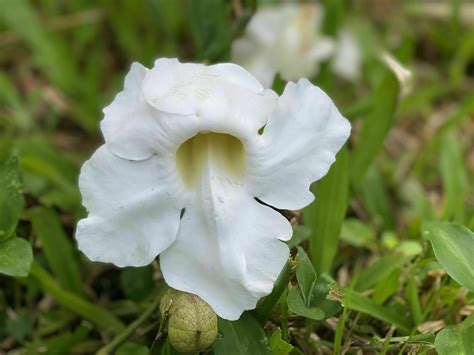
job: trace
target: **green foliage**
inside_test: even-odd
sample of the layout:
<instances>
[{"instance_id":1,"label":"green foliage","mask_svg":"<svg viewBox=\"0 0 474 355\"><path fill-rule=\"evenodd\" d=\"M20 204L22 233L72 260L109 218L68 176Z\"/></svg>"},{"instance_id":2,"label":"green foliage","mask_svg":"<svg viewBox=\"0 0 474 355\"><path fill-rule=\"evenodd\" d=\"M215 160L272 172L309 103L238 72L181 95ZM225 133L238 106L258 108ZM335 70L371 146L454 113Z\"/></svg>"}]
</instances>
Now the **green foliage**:
<instances>
[{"instance_id":1,"label":"green foliage","mask_svg":"<svg viewBox=\"0 0 474 355\"><path fill-rule=\"evenodd\" d=\"M20 191L21 184L18 163L15 158L9 158L0 164L0 193L0 273L16 277L23 277L28 275L33 258L31 247L27 241L14 235L15 230L23 208L23 197Z\"/></svg>"},{"instance_id":2,"label":"green foliage","mask_svg":"<svg viewBox=\"0 0 474 355\"><path fill-rule=\"evenodd\" d=\"M423 237L430 241L437 259L441 265L451 277L469 290L474 292L474 260L473 256L474 244L474 233L462 226L453 223L441 222L430 222L423 225Z\"/></svg>"},{"instance_id":3,"label":"green foliage","mask_svg":"<svg viewBox=\"0 0 474 355\"><path fill-rule=\"evenodd\" d=\"M21 194L20 189L21 185L20 174L17 160L14 158L10 158L5 161L0 163L0 185L2 188L0 191L0 208L1 212L0 217L0 242L6 240L11 237L14 232L23 208L23 197Z\"/></svg>"},{"instance_id":4,"label":"green foliage","mask_svg":"<svg viewBox=\"0 0 474 355\"><path fill-rule=\"evenodd\" d=\"M354 148L351 159L351 180L354 185L359 185L373 160L382 147L386 136L393 123L399 97L399 82L392 72L386 69L378 80L373 89L373 106L369 114L364 120L364 124L357 143Z\"/></svg>"},{"instance_id":5,"label":"green foliage","mask_svg":"<svg viewBox=\"0 0 474 355\"><path fill-rule=\"evenodd\" d=\"M281 329L278 329L273 332L269 338L269 344L272 355L289 355L292 351L294 348L292 345L282 339Z\"/></svg>"},{"instance_id":6,"label":"green foliage","mask_svg":"<svg viewBox=\"0 0 474 355\"><path fill-rule=\"evenodd\" d=\"M16 277L23 277L27 276L30 270L33 259L33 256L31 246L26 240L17 237L13 237L0 243L0 273Z\"/></svg>"},{"instance_id":7,"label":"green foliage","mask_svg":"<svg viewBox=\"0 0 474 355\"><path fill-rule=\"evenodd\" d=\"M60 221L54 210L41 207L37 207L28 211L34 231L41 243L43 251L50 267L57 278L61 286L67 290L77 294L82 294L82 282L76 255L71 242L64 231Z\"/></svg>"},{"instance_id":8,"label":"green foliage","mask_svg":"<svg viewBox=\"0 0 474 355\"><path fill-rule=\"evenodd\" d=\"M304 214L305 222L311 229L312 233L310 239L310 254L315 268L318 273L329 272L333 259L336 254L340 231L347 207L349 184L349 159L347 150L344 148L336 155L336 161L332 166L328 174L320 181L316 182L313 191L316 197L317 202L307 207Z\"/></svg>"},{"instance_id":9,"label":"green foliage","mask_svg":"<svg viewBox=\"0 0 474 355\"><path fill-rule=\"evenodd\" d=\"M340 310L337 302L331 301L326 298L330 290L328 280L322 276L318 278L310 260L302 248L299 247L295 261L297 262L296 269L296 276L298 287L293 287L288 290L287 303L289 311L295 314L314 320L322 320L330 317Z\"/></svg>"},{"instance_id":10,"label":"green foliage","mask_svg":"<svg viewBox=\"0 0 474 355\"><path fill-rule=\"evenodd\" d=\"M232 37L232 32L230 12L230 6L229 2L222 0L189 0L187 4L187 17L198 56L199 60L209 60L213 62L217 60L228 59L229 57L230 45Z\"/></svg>"},{"instance_id":11,"label":"green foliage","mask_svg":"<svg viewBox=\"0 0 474 355\"><path fill-rule=\"evenodd\" d=\"M470 315L465 321L458 325L454 326L450 326L445 328L437 334L434 344L439 355L450 355L454 354L467 355L472 354L474 347L474 316Z\"/></svg>"},{"instance_id":12,"label":"green foliage","mask_svg":"<svg viewBox=\"0 0 474 355\"><path fill-rule=\"evenodd\" d=\"M408 2L355 2L324 0L323 34L336 38L343 27L361 42L363 66L360 81L348 82L332 72L330 60L323 63L312 82L324 89L353 125L350 141L338 155L328 174L311 187L317 199L301 213L282 211L293 222L294 236L288 243L292 252L271 293L235 322L219 320L219 336L209 353L220 354L415 353L470 354L474 337L473 315L466 316L474 303L473 245L474 209L473 129L474 97L472 93L474 53L474 32L465 19L464 1L446 2L448 11L434 20L427 4ZM103 141L98 128L102 110L123 86L123 77L134 60L150 67L158 56L177 57L183 61L214 63L229 61L233 39L242 34L248 21L259 7L280 2L274 0L108 1L0 0L0 239L0 353L105 354L177 354L169 342L156 306L167 287L156 265L139 268L118 269L110 265L90 262L77 251L74 233L78 219L85 217L77 184L80 166ZM379 50L387 50L413 71L414 90L402 96L397 78L380 63ZM278 74L272 88L281 95L286 83Z\"/></svg>"},{"instance_id":13,"label":"green foliage","mask_svg":"<svg viewBox=\"0 0 474 355\"><path fill-rule=\"evenodd\" d=\"M153 269L150 264L150 266L140 267L136 268L130 267L123 269L121 273L121 287L125 294L127 298L136 301L141 301L147 298L155 286L153 279Z\"/></svg>"},{"instance_id":14,"label":"green foliage","mask_svg":"<svg viewBox=\"0 0 474 355\"><path fill-rule=\"evenodd\" d=\"M341 303L349 309L364 313L389 324L393 324L402 330L408 332L411 327L409 320L400 311L393 308L384 307L369 299L361 294L349 289L341 289L342 296Z\"/></svg>"},{"instance_id":15,"label":"green foliage","mask_svg":"<svg viewBox=\"0 0 474 355\"><path fill-rule=\"evenodd\" d=\"M268 340L258 321L249 314L243 314L238 321L228 321L219 318L218 325L221 336L218 336L212 348L215 355L221 355L228 354L230 349L232 349L232 353L236 355L259 354L270 354L270 350Z\"/></svg>"}]
</instances>

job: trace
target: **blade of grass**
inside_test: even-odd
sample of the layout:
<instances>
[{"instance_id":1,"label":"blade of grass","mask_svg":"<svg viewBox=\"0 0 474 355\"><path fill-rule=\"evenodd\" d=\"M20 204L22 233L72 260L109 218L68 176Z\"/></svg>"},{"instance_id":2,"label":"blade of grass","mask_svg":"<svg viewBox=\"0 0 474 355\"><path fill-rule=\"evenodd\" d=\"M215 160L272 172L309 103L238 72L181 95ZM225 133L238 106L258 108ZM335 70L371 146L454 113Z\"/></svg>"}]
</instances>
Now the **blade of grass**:
<instances>
[{"instance_id":1,"label":"blade of grass","mask_svg":"<svg viewBox=\"0 0 474 355\"><path fill-rule=\"evenodd\" d=\"M377 154L381 149L386 136L392 124L397 107L399 90L399 82L393 73L386 69L380 81L374 88L373 106L371 111L366 118L358 140L354 148L352 159L352 165L351 174L352 182L356 187L362 181L368 168Z\"/></svg>"},{"instance_id":2,"label":"blade of grass","mask_svg":"<svg viewBox=\"0 0 474 355\"><path fill-rule=\"evenodd\" d=\"M344 147L337 155L336 160L329 172L324 178L316 183L313 188L316 198L315 202L305 209L304 214L304 223L311 228L312 233L309 239L311 259L318 275L326 272L330 272L332 262L337 250L342 222L343 222L348 203L349 185L349 176L348 165L349 159L347 150Z\"/></svg>"},{"instance_id":3,"label":"blade of grass","mask_svg":"<svg viewBox=\"0 0 474 355\"><path fill-rule=\"evenodd\" d=\"M380 305L368 298L356 292L349 289L342 289L341 292L343 305L349 309L357 311L369 315L386 323L395 325L401 330L408 333L411 328L411 324L405 316L397 311Z\"/></svg>"},{"instance_id":4,"label":"blade of grass","mask_svg":"<svg viewBox=\"0 0 474 355\"><path fill-rule=\"evenodd\" d=\"M443 186L445 199L445 203L443 215L443 219L456 221L461 224L465 222L465 199L469 191L469 187L467 175L465 168L465 160L463 157L462 151L457 138L454 132L449 132L442 137L441 146L441 151L439 163Z\"/></svg>"},{"instance_id":5,"label":"blade of grass","mask_svg":"<svg viewBox=\"0 0 474 355\"><path fill-rule=\"evenodd\" d=\"M71 242L67 237L62 227L59 219L54 210L41 207L37 207L28 211L34 229L40 241L49 265L62 287L71 292L81 295L83 294L81 279L75 253Z\"/></svg>"},{"instance_id":6,"label":"blade of grass","mask_svg":"<svg viewBox=\"0 0 474 355\"><path fill-rule=\"evenodd\" d=\"M124 325L117 317L105 309L89 302L74 294L65 290L37 263L33 262L30 273L30 276L39 283L44 292L50 295L60 304L66 308L94 324L100 329L115 332L120 332L124 330Z\"/></svg>"},{"instance_id":7,"label":"blade of grass","mask_svg":"<svg viewBox=\"0 0 474 355\"><path fill-rule=\"evenodd\" d=\"M64 90L69 91L77 83L72 59L62 45L54 35L47 30L32 6L31 3L24 0L17 0L13 1L3 0L1 3L0 19L18 35L22 37L31 48L36 58L38 65L45 71L52 81Z\"/></svg>"}]
</instances>

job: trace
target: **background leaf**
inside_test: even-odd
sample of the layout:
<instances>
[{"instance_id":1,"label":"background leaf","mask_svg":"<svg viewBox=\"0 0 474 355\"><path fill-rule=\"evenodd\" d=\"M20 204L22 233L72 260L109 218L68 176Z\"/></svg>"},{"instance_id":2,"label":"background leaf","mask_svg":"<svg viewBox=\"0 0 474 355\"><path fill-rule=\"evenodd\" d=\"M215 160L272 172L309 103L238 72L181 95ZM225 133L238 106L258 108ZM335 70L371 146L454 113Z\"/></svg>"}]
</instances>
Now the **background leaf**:
<instances>
[{"instance_id":1,"label":"background leaf","mask_svg":"<svg viewBox=\"0 0 474 355\"><path fill-rule=\"evenodd\" d=\"M349 186L349 171L348 163L349 159L347 150L344 148L336 155L336 162L332 165L328 174L314 185L312 190L316 197L316 201L306 208L303 215L305 224L310 227L312 232L309 241L310 256L317 273L329 272L337 249L340 231L347 207Z\"/></svg>"},{"instance_id":2,"label":"background leaf","mask_svg":"<svg viewBox=\"0 0 474 355\"><path fill-rule=\"evenodd\" d=\"M230 42L232 35L230 24L230 11L229 2L222 0L189 0L187 3L187 17L198 55L201 60L206 59L213 62L220 59L229 58Z\"/></svg>"},{"instance_id":3,"label":"background leaf","mask_svg":"<svg viewBox=\"0 0 474 355\"><path fill-rule=\"evenodd\" d=\"M81 277L77 261L77 257L72 244L65 233L63 229L60 221L54 210L41 207L37 207L28 211L28 215L30 216L34 231L41 242L42 248L46 256L48 263L54 274L58 279L59 283L67 290L80 295L83 294Z\"/></svg>"},{"instance_id":4,"label":"background leaf","mask_svg":"<svg viewBox=\"0 0 474 355\"><path fill-rule=\"evenodd\" d=\"M398 80L390 70L385 69L378 83L374 86L373 105L372 110L365 119L363 127L357 142L354 148L351 159L351 181L355 186L359 185L373 160L382 147L386 136L389 130L392 125L398 101L399 89L399 84Z\"/></svg>"},{"instance_id":5,"label":"background leaf","mask_svg":"<svg viewBox=\"0 0 474 355\"><path fill-rule=\"evenodd\" d=\"M12 157L0 163L0 233L0 242L9 238L14 232L22 210L23 208L23 197L20 192L21 182L17 158Z\"/></svg>"},{"instance_id":6,"label":"background leaf","mask_svg":"<svg viewBox=\"0 0 474 355\"><path fill-rule=\"evenodd\" d=\"M0 273L15 277L24 277L28 275L33 261L33 255L31 245L25 239L14 237L0 243Z\"/></svg>"},{"instance_id":7,"label":"background leaf","mask_svg":"<svg viewBox=\"0 0 474 355\"><path fill-rule=\"evenodd\" d=\"M430 222L423 224L423 237L431 242L436 258L449 275L455 280L470 291L474 291L474 259L473 255L474 247L474 234L465 227L453 223L443 222Z\"/></svg>"},{"instance_id":8,"label":"background leaf","mask_svg":"<svg viewBox=\"0 0 474 355\"><path fill-rule=\"evenodd\" d=\"M218 328L221 335L216 340L212 347L213 350L216 355L228 355L230 350L236 355L261 354L271 354L266 334L262 329L258 321L249 314L245 313L236 321L230 321L219 318L218 321Z\"/></svg>"},{"instance_id":9,"label":"background leaf","mask_svg":"<svg viewBox=\"0 0 474 355\"><path fill-rule=\"evenodd\" d=\"M150 293L153 289L155 285L153 278L153 267L150 265L143 267L128 267L123 269L120 276L121 280L121 286L127 298L136 301L141 301L145 299Z\"/></svg>"},{"instance_id":10,"label":"background leaf","mask_svg":"<svg viewBox=\"0 0 474 355\"><path fill-rule=\"evenodd\" d=\"M342 302L344 307L367 314L384 322L395 325L404 331L409 331L411 325L408 319L402 314L399 311L382 306L362 295L349 289L342 289Z\"/></svg>"}]
</instances>

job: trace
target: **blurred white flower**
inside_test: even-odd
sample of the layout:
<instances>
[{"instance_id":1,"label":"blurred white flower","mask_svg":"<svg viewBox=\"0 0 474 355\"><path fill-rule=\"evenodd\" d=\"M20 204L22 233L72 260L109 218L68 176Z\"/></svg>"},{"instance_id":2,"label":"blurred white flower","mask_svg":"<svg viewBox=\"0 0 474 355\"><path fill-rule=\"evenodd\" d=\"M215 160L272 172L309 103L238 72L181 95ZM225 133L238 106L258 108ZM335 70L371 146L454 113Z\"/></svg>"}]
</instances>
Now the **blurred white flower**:
<instances>
[{"instance_id":1,"label":"blurred white flower","mask_svg":"<svg viewBox=\"0 0 474 355\"><path fill-rule=\"evenodd\" d=\"M167 283L173 288L198 295L208 303L220 317L236 320L244 310L254 308L258 300L271 292L274 283L288 257L288 248L284 241L291 239L292 229L286 218L269 206L281 209L301 209L315 198L309 190L310 183L324 176L335 159L335 155L350 135L350 125L325 93L305 79L288 83L282 96L264 88L255 78L242 68L233 64L204 65L200 64L183 64L175 59L158 59L151 71L135 62L125 80L125 88L104 111L105 116L100 125L106 141L83 166L80 177L80 188L89 216L78 223L76 237L80 249L92 260L115 263L119 267L148 265L159 253L161 269Z\"/></svg>"},{"instance_id":2,"label":"blurred white flower","mask_svg":"<svg viewBox=\"0 0 474 355\"><path fill-rule=\"evenodd\" d=\"M241 65L248 70L266 87L271 87L276 74L279 73L284 81L295 81L303 77L311 77L318 72L320 63L332 55L334 48L334 41L320 32L323 18L323 8L316 4L302 4L289 3L285 4L260 7L247 26L245 35L241 38L234 41L232 51L232 61Z\"/></svg>"},{"instance_id":3,"label":"blurred white flower","mask_svg":"<svg viewBox=\"0 0 474 355\"><path fill-rule=\"evenodd\" d=\"M359 79L361 75L362 55L360 47L354 35L347 29L343 29L338 34L338 40L336 48L336 52L331 64L331 67L334 72L343 78L350 81L355 81Z\"/></svg>"}]
</instances>

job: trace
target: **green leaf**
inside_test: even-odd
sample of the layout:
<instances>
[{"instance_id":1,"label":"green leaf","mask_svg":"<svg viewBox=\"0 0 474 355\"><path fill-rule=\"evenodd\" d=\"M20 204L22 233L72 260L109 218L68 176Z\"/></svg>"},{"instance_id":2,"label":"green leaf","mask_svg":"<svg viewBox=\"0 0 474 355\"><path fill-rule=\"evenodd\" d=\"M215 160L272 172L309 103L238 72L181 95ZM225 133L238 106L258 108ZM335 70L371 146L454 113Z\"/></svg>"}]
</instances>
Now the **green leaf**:
<instances>
[{"instance_id":1,"label":"green leaf","mask_svg":"<svg viewBox=\"0 0 474 355\"><path fill-rule=\"evenodd\" d=\"M293 313L310 319L317 320L321 320L325 319L325 314L320 308L314 307L309 307L306 305L298 288L291 288L288 293L287 302L289 310Z\"/></svg>"},{"instance_id":2,"label":"green leaf","mask_svg":"<svg viewBox=\"0 0 474 355\"><path fill-rule=\"evenodd\" d=\"M293 346L282 339L281 329L277 328L272 334L269 339L269 344L272 355L286 355L290 354L294 347Z\"/></svg>"},{"instance_id":3,"label":"green leaf","mask_svg":"<svg viewBox=\"0 0 474 355\"><path fill-rule=\"evenodd\" d=\"M267 337L260 325L259 322L248 313L244 313L238 321L230 321L218 318L218 325L221 336L217 338L212 347L215 355L227 355L231 349L233 355L263 354L271 354Z\"/></svg>"},{"instance_id":4,"label":"green leaf","mask_svg":"<svg viewBox=\"0 0 474 355\"><path fill-rule=\"evenodd\" d=\"M439 355L471 355L474 351L474 315L471 315L462 322L462 323L455 326L449 326L440 331L437 335L434 342L436 350Z\"/></svg>"},{"instance_id":5,"label":"green leaf","mask_svg":"<svg viewBox=\"0 0 474 355\"><path fill-rule=\"evenodd\" d=\"M9 335L19 342L23 342L26 337L33 331L34 321L31 314L25 313L21 313L13 316L6 321L6 330Z\"/></svg>"},{"instance_id":6,"label":"green leaf","mask_svg":"<svg viewBox=\"0 0 474 355\"><path fill-rule=\"evenodd\" d=\"M62 287L69 291L79 294L83 293L80 273L75 252L72 243L65 233L58 217L54 210L41 207L37 207L28 211L34 230L40 241L50 267L54 274L57 278Z\"/></svg>"},{"instance_id":7,"label":"green leaf","mask_svg":"<svg viewBox=\"0 0 474 355\"><path fill-rule=\"evenodd\" d=\"M378 304L374 301L350 289L341 289L342 298L341 301L344 307L367 314L386 323L395 325L403 331L409 332L411 328L411 325L408 319L405 315L394 309L385 307Z\"/></svg>"},{"instance_id":8,"label":"green leaf","mask_svg":"<svg viewBox=\"0 0 474 355\"><path fill-rule=\"evenodd\" d=\"M355 288L359 291L364 291L374 286L379 282L389 277L392 272L403 265L407 261L402 255L393 254L382 257L369 267L362 271L359 275Z\"/></svg>"},{"instance_id":9,"label":"green leaf","mask_svg":"<svg viewBox=\"0 0 474 355\"><path fill-rule=\"evenodd\" d=\"M379 151L381 150L387 134L392 125L396 110L398 101L399 89L399 83L397 78L390 70L386 69L380 80L374 88L373 102L373 106L372 110L365 119L361 132L352 154L352 165L351 174L352 182L356 187L361 183L370 165Z\"/></svg>"},{"instance_id":10,"label":"green leaf","mask_svg":"<svg viewBox=\"0 0 474 355\"><path fill-rule=\"evenodd\" d=\"M374 292L372 298L377 304L382 304L391 296L398 290L399 285L399 281L401 270L398 268L394 270L388 275L381 280L375 285Z\"/></svg>"},{"instance_id":11,"label":"green leaf","mask_svg":"<svg viewBox=\"0 0 474 355\"><path fill-rule=\"evenodd\" d=\"M202 60L207 59L214 62L225 59L229 57L230 45L232 39L231 24L231 15L229 3L223 0L189 0L187 3L187 17L191 32L198 54L198 59Z\"/></svg>"},{"instance_id":12,"label":"green leaf","mask_svg":"<svg viewBox=\"0 0 474 355\"><path fill-rule=\"evenodd\" d=\"M325 319L332 317L342 309L340 302L328 299L327 297L331 289L331 286L335 281L330 278L327 274L324 274L319 277L314 286L312 292L311 307L317 307L323 311L325 315Z\"/></svg>"},{"instance_id":13,"label":"green leaf","mask_svg":"<svg viewBox=\"0 0 474 355\"><path fill-rule=\"evenodd\" d=\"M33 138L16 143L16 147L19 151L20 166L22 170L24 179L24 185L33 196L38 197L43 204L48 206L52 205L56 205L65 210L75 210L80 207L80 195L77 185L77 181L79 173L79 163L64 153L60 154L54 146L49 144L47 140L40 138Z\"/></svg>"},{"instance_id":14,"label":"green leaf","mask_svg":"<svg viewBox=\"0 0 474 355\"><path fill-rule=\"evenodd\" d=\"M19 168L17 159L12 157L1 163L0 168L0 242L9 238L14 232L24 205L23 198L20 191L21 184Z\"/></svg>"},{"instance_id":15,"label":"green leaf","mask_svg":"<svg viewBox=\"0 0 474 355\"><path fill-rule=\"evenodd\" d=\"M423 232L423 237L431 242L436 258L441 265L452 278L464 287L471 291L474 291L474 260L473 256L474 244L474 233L462 226L457 224L445 222L431 222L423 224L422 228Z\"/></svg>"},{"instance_id":16,"label":"green leaf","mask_svg":"<svg viewBox=\"0 0 474 355\"><path fill-rule=\"evenodd\" d=\"M373 165L370 166L361 183L358 187L358 192L360 192L364 206L371 218L377 225L381 226L385 229L394 229L394 223L387 191L386 182L383 177Z\"/></svg>"},{"instance_id":17,"label":"green leaf","mask_svg":"<svg viewBox=\"0 0 474 355\"><path fill-rule=\"evenodd\" d=\"M453 220L459 223L465 223L465 208L464 204L469 192L469 187L467 174L465 168L465 162L459 141L454 132L448 132L443 137L441 144L441 148L439 164L442 179L445 201L444 206L443 219L448 220Z\"/></svg>"},{"instance_id":18,"label":"green leaf","mask_svg":"<svg viewBox=\"0 0 474 355\"><path fill-rule=\"evenodd\" d=\"M24 277L28 275L33 261L33 255L31 245L25 239L14 237L0 243L0 273L15 277Z\"/></svg>"},{"instance_id":19,"label":"green leaf","mask_svg":"<svg viewBox=\"0 0 474 355\"><path fill-rule=\"evenodd\" d=\"M170 342L168 337L167 337L159 353L161 355L175 355L179 354L172 346Z\"/></svg>"},{"instance_id":20,"label":"green leaf","mask_svg":"<svg viewBox=\"0 0 474 355\"><path fill-rule=\"evenodd\" d=\"M374 244L376 239L376 235L375 231L373 227L357 219L353 218L348 218L343 222L342 226L341 235L341 239L347 243L353 246L360 247L366 247L370 246Z\"/></svg>"},{"instance_id":21,"label":"green leaf","mask_svg":"<svg viewBox=\"0 0 474 355\"><path fill-rule=\"evenodd\" d=\"M116 355L146 355L150 354L149 348L143 345L131 342L126 342L118 348L115 352Z\"/></svg>"},{"instance_id":22,"label":"green leaf","mask_svg":"<svg viewBox=\"0 0 474 355\"><path fill-rule=\"evenodd\" d=\"M348 153L345 147L336 155L336 161L331 168L328 174L321 180L316 183L313 188L316 198L315 202L305 209L303 216L305 224L311 228L312 232L311 236L309 240L310 246L310 256L316 271L319 274L330 271L333 259L336 253L339 240L340 229L345 215L348 202L349 175L348 166Z\"/></svg>"},{"instance_id":23,"label":"green leaf","mask_svg":"<svg viewBox=\"0 0 474 355\"><path fill-rule=\"evenodd\" d=\"M121 275L121 287L125 294L127 298L137 302L144 300L148 296L155 286L155 282L153 280L153 269L151 265L143 267L128 267L122 270Z\"/></svg>"},{"instance_id":24,"label":"green leaf","mask_svg":"<svg viewBox=\"0 0 474 355\"><path fill-rule=\"evenodd\" d=\"M298 253L295 259L297 263L296 276L301 293L306 305L309 306L311 301L311 295L313 287L317 278L316 272L315 272L310 260L302 248L298 247Z\"/></svg>"}]
</instances>

